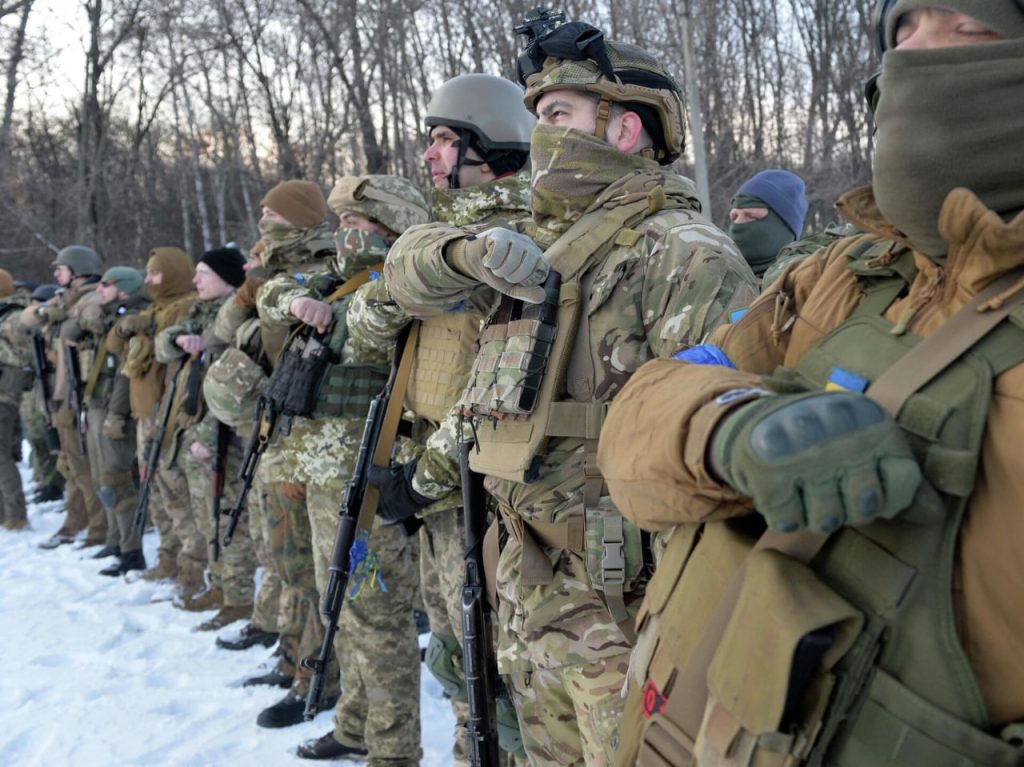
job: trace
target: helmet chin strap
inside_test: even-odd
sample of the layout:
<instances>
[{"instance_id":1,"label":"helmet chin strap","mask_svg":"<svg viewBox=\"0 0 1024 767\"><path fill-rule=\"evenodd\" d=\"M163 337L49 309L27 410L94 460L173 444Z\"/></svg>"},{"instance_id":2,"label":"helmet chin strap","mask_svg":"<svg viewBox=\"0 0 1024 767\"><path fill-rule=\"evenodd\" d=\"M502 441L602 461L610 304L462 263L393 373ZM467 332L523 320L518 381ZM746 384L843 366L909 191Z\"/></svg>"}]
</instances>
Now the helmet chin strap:
<instances>
[{"instance_id":1,"label":"helmet chin strap","mask_svg":"<svg viewBox=\"0 0 1024 767\"><path fill-rule=\"evenodd\" d=\"M468 139L471 134L469 130L460 128L459 133L458 150L456 162L452 169L447 176L450 189L456 189L461 188L459 180L459 174L463 166L471 167L479 166L487 164L485 160L475 160L465 157L468 150Z\"/></svg>"}]
</instances>

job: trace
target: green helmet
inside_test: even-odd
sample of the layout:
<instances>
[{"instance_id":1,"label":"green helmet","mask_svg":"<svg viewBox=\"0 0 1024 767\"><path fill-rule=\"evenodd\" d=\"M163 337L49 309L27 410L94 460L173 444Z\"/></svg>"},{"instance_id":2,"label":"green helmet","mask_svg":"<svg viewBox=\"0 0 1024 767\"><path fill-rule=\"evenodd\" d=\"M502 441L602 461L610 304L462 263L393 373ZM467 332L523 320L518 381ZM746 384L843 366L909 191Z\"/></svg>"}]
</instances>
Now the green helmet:
<instances>
[{"instance_id":1,"label":"green helmet","mask_svg":"<svg viewBox=\"0 0 1024 767\"><path fill-rule=\"evenodd\" d=\"M529 161L530 139L536 119L522 104L522 90L514 82L492 75L472 73L460 75L445 82L436 90L427 107L425 121L428 128L441 125L451 128L461 136L458 159L449 177L451 188L458 188L458 171L463 165L487 163L498 176L520 171ZM481 161L465 159L465 153L470 147L481 156Z\"/></svg>"},{"instance_id":2,"label":"green helmet","mask_svg":"<svg viewBox=\"0 0 1024 767\"><path fill-rule=\"evenodd\" d=\"M103 270L101 257L91 248L81 245L70 245L60 250L52 266L67 266L75 276L99 276Z\"/></svg>"},{"instance_id":3,"label":"green helmet","mask_svg":"<svg viewBox=\"0 0 1024 767\"><path fill-rule=\"evenodd\" d=\"M400 234L411 226L427 223L430 217L428 204L420 192L407 179L386 175L366 175L362 176L346 176L339 180L329 195L328 204L335 213L352 212L360 214L386 227L396 234Z\"/></svg>"},{"instance_id":4,"label":"green helmet","mask_svg":"<svg viewBox=\"0 0 1024 767\"><path fill-rule=\"evenodd\" d=\"M655 146L652 156L662 164L668 164L679 157L684 147L684 106L679 85L658 60L642 48L631 44L604 40L603 33L589 24L574 22L557 28L533 42L518 62L519 74L526 88L524 103L529 110L535 112L537 102L544 93L560 90L575 90L597 94L600 99L595 134L603 137L611 103L620 104L639 115Z\"/></svg>"}]
</instances>

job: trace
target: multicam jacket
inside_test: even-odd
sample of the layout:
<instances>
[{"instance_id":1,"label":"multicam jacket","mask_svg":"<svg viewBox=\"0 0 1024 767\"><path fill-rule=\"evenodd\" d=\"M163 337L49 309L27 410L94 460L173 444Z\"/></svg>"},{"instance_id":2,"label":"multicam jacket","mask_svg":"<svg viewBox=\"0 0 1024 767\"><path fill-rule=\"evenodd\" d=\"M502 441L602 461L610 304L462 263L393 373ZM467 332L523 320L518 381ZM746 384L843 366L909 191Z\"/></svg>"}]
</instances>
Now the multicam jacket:
<instances>
[{"instance_id":1,"label":"multicam jacket","mask_svg":"<svg viewBox=\"0 0 1024 767\"><path fill-rule=\"evenodd\" d=\"M0 378L9 375L14 379L16 371L19 379L23 378L31 370L30 341L29 332L22 323L19 316L22 305L8 299L0 302ZM0 380L0 402L16 405L20 402L22 392L20 384L16 387L19 391L9 390Z\"/></svg>"},{"instance_id":2,"label":"multicam jacket","mask_svg":"<svg viewBox=\"0 0 1024 767\"><path fill-rule=\"evenodd\" d=\"M594 367L588 383L571 381L564 397L591 402L609 402L641 364L654 357L669 357L682 348L701 341L733 311L749 304L757 295L755 278L729 238L702 216L691 181L665 173L659 183L671 204L656 228L649 217L632 228L645 233L630 244L616 245L588 270L582 283L590 288L586 319L590 334L579 356ZM514 525L498 562L499 622L499 668L505 674L533 665L548 668L586 663L627 652L631 644L610 616L604 600L591 583L583 556L567 550L543 547L552 564L552 581L544 586L525 585L521 580L522 543ZM488 477L485 484L508 522L518 518L540 523L559 523L584 514L584 446L579 438L551 438L542 454L539 479L528 484ZM448 302L467 289L468 279L445 263L443 245L452 238L439 236L433 248L424 243L415 251L393 251L388 263L388 278L403 281L395 290L417 307ZM423 465L449 467L433 475L417 474L417 489L436 494L440 477L453 471L453 427L450 423L432 439ZM617 195L630 190L628 177L609 186L589 207L614 206ZM415 259L414 264L391 266L398 258ZM408 275L430 274L430 281L410 279Z\"/></svg>"},{"instance_id":3,"label":"multicam jacket","mask_svg":"<svg viewBox=\"0 0 1024 767\"><path fill-rule=\"evenodd\" d=\"M470 189L435 190L433 196L433 212L437 222L410 228L390 249L387 260L394 263L415 257L420 247L428 246L460 226L467 232L479 232L494 226L508 226L525 220L529 214L529 176L523 173ZM357 291L348 314L350 333L366 345L390 345L412 318L424 318L448 312L464 313L481 323L498 298L491 288L481 285L449 295L446 300L431 302L424 306L399 305L392 297L385 279L370 283ZM462 505L460 494L453 491L459 487L458 466L453 457L457 455L457 438L453 423L442 422L442 431L437 433L437 425L432 422L414 430L414 436L419 444L436 439L445 449L422 454L417 469L417 475L427 491L421 494L438 500L424 512L429 514ZM406 446L401 457L408 460L421 449ZM436 281L436 276L424 271L420 275L425 285Z\"/></svg>"}]
</instances>

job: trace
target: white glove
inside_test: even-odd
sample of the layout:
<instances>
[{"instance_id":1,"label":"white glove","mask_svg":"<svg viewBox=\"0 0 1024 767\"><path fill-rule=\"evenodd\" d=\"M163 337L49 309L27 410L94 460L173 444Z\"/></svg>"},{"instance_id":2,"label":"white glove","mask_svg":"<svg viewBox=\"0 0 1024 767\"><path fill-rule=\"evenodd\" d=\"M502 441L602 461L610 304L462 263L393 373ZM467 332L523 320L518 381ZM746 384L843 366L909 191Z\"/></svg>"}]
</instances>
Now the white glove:
<instances>
[{"instance_id":1,"label":"white glove","mask_svg":"<svg viewBox=\"0 0 1024 767\"><path fill-rule=\"evenodd\" d=\"M496 227L481 232L477 238L491 241L483 261L484 266L496 276L510 283L528 287L541 285L546 278L550 267L544 257L544 253L529 237L507 229Z\"/></svg>"}]
</instances>

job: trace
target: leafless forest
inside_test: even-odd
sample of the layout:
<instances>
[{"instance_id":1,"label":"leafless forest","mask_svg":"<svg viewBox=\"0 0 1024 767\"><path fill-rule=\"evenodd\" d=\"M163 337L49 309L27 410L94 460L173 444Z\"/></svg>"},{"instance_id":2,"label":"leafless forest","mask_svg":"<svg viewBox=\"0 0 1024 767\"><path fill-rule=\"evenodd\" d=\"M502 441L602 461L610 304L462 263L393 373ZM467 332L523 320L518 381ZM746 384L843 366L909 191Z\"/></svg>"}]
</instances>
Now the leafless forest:
<instances>
[{"instance_id":1,"label":"leafless forest","mask_svg":"<svg viewBox=\"0 0 1024 767\"><path fill-rule=\"evenodd\" d=\"M48 19L42 0L0 0L0 60L4 82L0 150L0 263L20 277L47 278L52 247L77 242L94 245L109 263L141 264L153 245L181 245L194 254L229 240L252 243L262 193L282 178L306 178L328 190L338 175L354 172L384 172L408 176L427 186L419 156L424 144L422 113L433 89L446 78L471 70L511 76L520 44L510 29L535 2L484 0L84 0L74 6L75 19ZM698 89L714 217L721 224L733 189L749 174L770 165L790 168L807 179L814 229L833 220L832 202L839 192L868 178L872 137L861 85L877 63L868 35L872 0L570 0L561 6L569 18L602 26L609 38L635 42L661 55L681 82L691 76ZM81 70L56 74L53 37L38 31L58 22L75 28ZM683 71L684 13L692 22L696 72ZM692 135L680 170L688 174L693 166ZM58 90L50 85L58 80L75 86Z\"/></svg>"}]
</instances>

